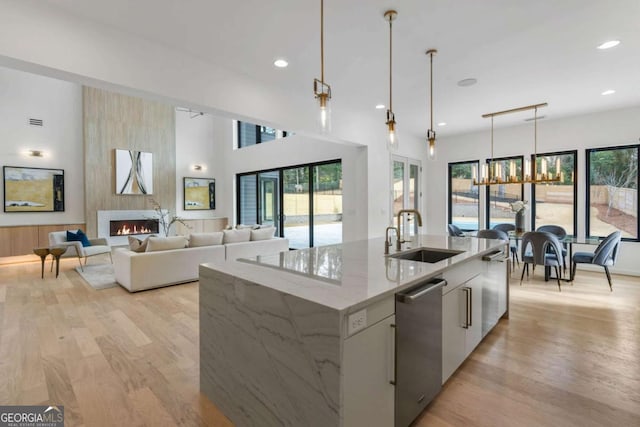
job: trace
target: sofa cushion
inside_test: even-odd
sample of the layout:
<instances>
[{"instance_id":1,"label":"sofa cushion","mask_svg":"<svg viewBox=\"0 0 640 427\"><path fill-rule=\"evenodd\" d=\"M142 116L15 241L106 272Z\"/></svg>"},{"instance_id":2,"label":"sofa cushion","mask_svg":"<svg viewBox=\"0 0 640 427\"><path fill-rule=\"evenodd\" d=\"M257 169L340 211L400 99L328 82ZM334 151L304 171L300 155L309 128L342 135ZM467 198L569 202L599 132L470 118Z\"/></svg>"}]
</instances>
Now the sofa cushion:
<instances>
[{"instance_id":1,"label":"sofa cushion","mask_svg":"<svg viewBox=\"0 0 640 427\"><path fill-rule=\"evenodd\" d=\"M217 245L221 245L223 241L224 232L210 232L208 233L192 233L189 238L189 247L196 247Z\"/></svg>"},{"instance_id":2,"label":"sofa cushion","mask_svg":"<svg viewBox=\"0 0 640 427\"><path fill-rule=\"evenodd\" d=\"M247 228L248 229L224 230L223 233L224 233L223 240L223 244L231 243L246 242L250 241L251 229Z\"/></svg>"},{"instance_id":3,"label":"sofa cushion","mask_svg":"<svg viewBox=\"0 0 640 427\"><path fill-rule=\"evenodd\" d=\"M260 228L260 225L258 224L249 225L245 224L237 224L235 228L239 230L242 229L256 229Z\"/></svg>"},{"instance_id":4,"label":"sofa cushion","mask_svg":"<svg viewBox=\"0 0 640 427\"><path fill-rule=\"evenodd\" d=\"M148 236L143 240L141 240L133 236L128 236L129 248L131 251L139 253L147 251L146 250L147 246L149 237L158 237L155 235L152 235Z\"/></svg>"},{"instance_id":5,"label":"sofa cushion","mask_svg":"<svg viewBox=\"0 0 640 427\"><path fill-rule=\"evenodd\" d=\"M162 251L167 250L186 248L187 244L187 239L183 236L173 236L171 237L149 237L147 245L146 252Z\"/></svg>"},{"instance_id":6,"label":"sofa cushion","mask_svg":"<svg viewBox=\"0 0 640 427\"><path fill-rule=\"evenodd\" d=\"M250 239L252 241L267 240L273 238L275 234L276 228L272 226L271 227L267 227L254 230L251 230Z\"/></svg>"},{"instance_id":7,"label":"sofa cushion","mask_svg":"<svg viewBox=\"0 0 640 427\"><path fill-rule=\"evenodd\" d=\"M67 242L68 241L80 241L83 247L87 247L92 245L91 244L88 238L84 232L80 229L78 229L76 233L67 230L66 235Z\"/></svg>"}]
</instances>

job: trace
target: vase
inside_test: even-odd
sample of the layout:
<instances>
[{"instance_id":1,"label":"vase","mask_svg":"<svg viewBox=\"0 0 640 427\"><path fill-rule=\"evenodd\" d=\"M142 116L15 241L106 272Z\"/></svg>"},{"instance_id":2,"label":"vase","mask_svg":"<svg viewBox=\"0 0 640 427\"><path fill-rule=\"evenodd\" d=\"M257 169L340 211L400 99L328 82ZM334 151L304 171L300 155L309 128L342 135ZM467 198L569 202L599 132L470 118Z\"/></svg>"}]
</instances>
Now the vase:
<instances>
[{"instance_id":1,"label":"vase","mask_svg":"<svg viewBox=\"0 0 640 427\"><path fill-rule=\"evenodd\" d=\"M516 233L520 233L524 232L525 219L524 210L520 210L522 211L517 212L515 216L515 221Z\"/></svg>"}]
</instances>

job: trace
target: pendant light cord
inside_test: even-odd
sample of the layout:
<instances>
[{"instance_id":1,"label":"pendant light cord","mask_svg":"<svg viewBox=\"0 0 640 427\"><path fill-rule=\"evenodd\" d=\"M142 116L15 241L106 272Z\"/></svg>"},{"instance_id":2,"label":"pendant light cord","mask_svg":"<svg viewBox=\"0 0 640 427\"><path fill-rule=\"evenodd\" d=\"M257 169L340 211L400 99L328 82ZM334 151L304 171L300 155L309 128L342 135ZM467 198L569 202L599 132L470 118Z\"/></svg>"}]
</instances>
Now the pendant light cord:
<instances>
[{"instance_id":1,"label":"pendant light cord","mask_svg":"<svg viewBox=\"0 0 640 427\"><path fill-rule=\"evenodd\" d=\"M430 128L433 132L433 52L431 52L430 55Z\"/></svg>"},{"instance_id":2,"label":"pendant light cord","mask_svg":"<svg viewBox=\"0 0 640 427\"><path fill-rule=\"evenodd\" d=\"M323 86L324 84L324 24L323 26L324 18L324 2L325 1L321 0L321 11L320 15L321 27L320 31L321 63L321 82Z\"/></svg>"},{"instance_id":3,"label":"pendant light cord","mask_svg":"<svg viewBox=\"0 0 640 427\"><path fill-rule=\"evenodd\" d=\"M389 38L390 42L389 43L389 109L392 113L393 112L392 103L392 24L393 18L390 14L389 19L390 36Z\"/></svg>"}]
</instances>

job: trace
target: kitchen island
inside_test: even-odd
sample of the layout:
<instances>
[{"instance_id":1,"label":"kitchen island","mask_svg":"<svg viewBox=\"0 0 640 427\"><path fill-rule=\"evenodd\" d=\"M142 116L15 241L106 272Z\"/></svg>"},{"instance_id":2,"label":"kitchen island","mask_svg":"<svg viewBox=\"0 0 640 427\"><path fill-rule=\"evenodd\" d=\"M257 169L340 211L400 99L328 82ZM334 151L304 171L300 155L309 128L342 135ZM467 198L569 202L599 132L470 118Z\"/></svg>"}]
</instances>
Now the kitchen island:
<instances>
[{"instance_id":1,"label":"kitchen island","mask_svg":"<svg viewBox=\"0 0 640 427\"><path fill-rule=\"evenodd\" d=\"M383 255L384 239L380 238L295 251L222 264L200 265L200 388L236 425L345 426L393 426L395 413L396 345L396 294L438 277L447 285L442 290L442 342L442 360L435 361L442 369L443 383L507 310L507 263L490 261L504 258L506 243L498 240L421 235L410 245L451 252L449 258L433 263L401 259ZM475 288L475 298L469 297Z\"/></svg>"}]
</instances>

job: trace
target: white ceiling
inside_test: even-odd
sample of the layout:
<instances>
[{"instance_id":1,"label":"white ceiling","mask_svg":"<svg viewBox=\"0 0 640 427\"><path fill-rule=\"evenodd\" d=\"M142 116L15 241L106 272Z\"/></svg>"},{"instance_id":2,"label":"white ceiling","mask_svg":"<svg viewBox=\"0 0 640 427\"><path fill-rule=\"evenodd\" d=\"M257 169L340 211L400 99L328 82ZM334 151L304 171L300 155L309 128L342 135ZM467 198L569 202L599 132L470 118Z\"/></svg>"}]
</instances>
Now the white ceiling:
<instances>
[{"instance_id":1,"label":"white ceiling","mask_svg":"<svg viewBox=\"0 0 640 427\"><path fill-rule=\"evenodd\" d=\"M382 17L385 10L393 8L399 12L394 26L394 108L399 125L406 132L423 136L428 126L428 58L424 52L430 47L440 51L434 59L434 85L435 121L449 124L436 129L439 137L488 128L488 122L480 117L484 113L544 102L550 105L539 112L549 119L640 104L640 1L636 0L482 0L325 0L325 45L326 81L332 85L334 103L343 107L380 115L384 122L384 111L374 111L374 105L388 102L388 25ZM298 95L312 96L312 80L319 75L319 0L240 0L232 1L186 0L47 0L67 11L182 51ZM496 119L496 127L520 123L532 113L521 113ZM623 41L618 47L604 51L596 49L597 45L612 38ZM275 69L272 64L276 57L284 57L291 63L287 69ZM470 77L478 79L477 86L458 88L457 81ZM606 89L615 89L616 93L609 96L600 95Z\"/></svg>"}]
</instances>

